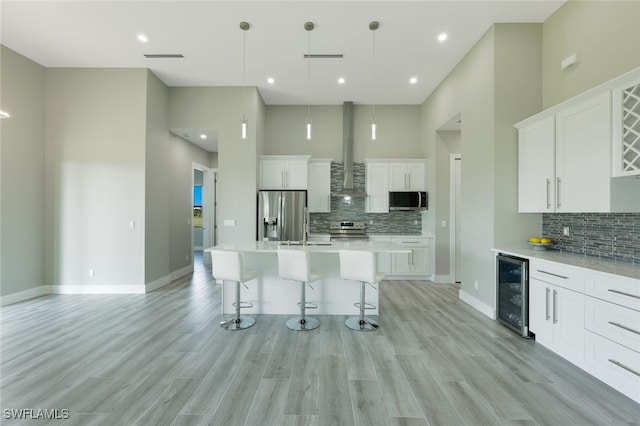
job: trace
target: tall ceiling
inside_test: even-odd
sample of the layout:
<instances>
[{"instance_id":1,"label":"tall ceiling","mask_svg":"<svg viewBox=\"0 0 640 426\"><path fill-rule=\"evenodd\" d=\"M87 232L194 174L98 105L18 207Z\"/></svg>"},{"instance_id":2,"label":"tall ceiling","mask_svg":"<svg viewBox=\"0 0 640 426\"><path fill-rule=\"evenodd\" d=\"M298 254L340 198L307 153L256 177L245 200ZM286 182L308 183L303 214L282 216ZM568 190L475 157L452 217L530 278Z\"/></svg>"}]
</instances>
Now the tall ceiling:
<instances>
[{"instance_id":1,"label":"tall ceiling","mask_svg":"<svg viewBox=\"0 0 640 426\"><path fill-rule=\"evenodd\" d=\"M565 0L439 1L305 1L147 1L51 1L3 0L0 4L0 40L2 44L46 67L147 67L168 86L257 86L267 105L339 104L349 100L360 104L421 104L493 23L541 23L563 4ZM304 59L309 50L313 54L343 54L343 59ZM147 59L143 54L183 54L182 59ZM368 24L372 21L380 22L374 38ZM238 27L241 21L247 21L252 27L245 33ZM310 33L303 26L308 20L316 25ZM440 33L448 33L446 42L437 41ZM149 40L145 43L138 41L138 34L144 34ZM411 77L418 79L415 84L408 83ZM340 76L346 80L344 84L337 83ZM246 56L243 75L243 51ZM270 77L276 81L272 84L266 81Z\"/></svg>"}]
</instances>

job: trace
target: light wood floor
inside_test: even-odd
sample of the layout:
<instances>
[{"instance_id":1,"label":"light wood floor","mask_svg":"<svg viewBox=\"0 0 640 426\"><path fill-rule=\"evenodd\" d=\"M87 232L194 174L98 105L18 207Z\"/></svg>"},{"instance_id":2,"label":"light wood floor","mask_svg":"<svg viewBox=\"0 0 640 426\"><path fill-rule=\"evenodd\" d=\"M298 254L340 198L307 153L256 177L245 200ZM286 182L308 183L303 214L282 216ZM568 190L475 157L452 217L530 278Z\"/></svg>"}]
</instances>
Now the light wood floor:
<instances>
[{"instance_id":1,"label":"light wood floor","mask_svg":"<svg viewBox=\"0 0 640 426\"><path fill-rule=\"evenodd\" d=\"M545 425L630 424L640 422L640 406L530 340L524 339L457 300L457 286L415 281L382 282L379 319L382 329L369 333L352 332L343 325L344 317L319 316L321 327L311 332L292 332L285 327L285 316L259 315L255 327L238 333L220 329L220 290L205 267L197 266L195 273L147 295L66 295L48 296L5 307L1 310L1 409L69 409L70 418L57 424L178 425L203 424L228 425ZM3 418L3 424L26 424ZM34 420L28 424L48 424L42 420Z\"/></svg>"}]
</instances>

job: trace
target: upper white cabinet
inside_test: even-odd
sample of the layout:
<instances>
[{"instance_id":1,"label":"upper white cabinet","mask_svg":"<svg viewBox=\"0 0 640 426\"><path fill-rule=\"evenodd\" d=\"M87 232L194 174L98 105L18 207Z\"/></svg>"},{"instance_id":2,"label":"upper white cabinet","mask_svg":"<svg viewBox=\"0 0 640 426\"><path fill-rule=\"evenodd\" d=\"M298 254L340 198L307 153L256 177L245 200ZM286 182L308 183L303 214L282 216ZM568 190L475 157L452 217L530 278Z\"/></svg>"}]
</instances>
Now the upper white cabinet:
<instances>
[{"instance_id":1,"label":"upper white cabinet","mask_svg":"<svg viewBox=\"0 0 640 426\"><path fill-rule=\"evenodd\" d=\"M612 126L612 90L608 85L585 93L516 124L519 134L519 213L545 213L549 212L586 213L640 212L640 180L627 177L612 178L612 146L612 135L616 126ZM628 119L628 126L636 126L634 119ZM630 158L630 153L636 148L630 147L625 155ZM640 152L637 160L640 164Z\"/></svg>"},{"instance_id":2,"label":"upper white cabinet","mask_svg":"<svg viewBox=\"0 0 640 426\"><path fill-rule=\"evenodd\" d=\"M551 115L540 120L519 128L519 180L518 185L519 195L519 212L555 212L555 117Z\"/></svg>"},{"instance_id":3,"label":"upper white cabinet","mask_svg":"<svg viewBox=\"0 0 640 426\"><path fill-rule=\"evenodd\" d=\"M425 162L417 162L413 161L407 162L401 162L396 161L389 163L389 191L401 191L405 190L418 191L422 191L426 190L426 166Z\"/></svg>"},{"instance_id":4,"label":"upper white cabinet","mask_svg":"<svg viewBox=\"0 0 640 426\"><path fill-rule=\"evenodd\" d=\"M611 126L610 94L606 92L592 98L557 112L556 117L556 187L555 200L556 212L612 212L611 191L610 152L611 146L610 142Z\"/></svg>"},{"instance_id":5,"label":"upper white cabinet","mask_svg":"<svg viewBox=\"0 0 640 426\"><path fill-rule=\"evenodd\" d=\"M309 156L261 156L259 161L260 165L260 176L259 185L260 189L292 189L303 190L308 188L308 172Z\"/></svg>"},{"instance_id":6,"label":"upper white cabinet","mask_svg":"<svg viewBox=\"0 0 640 426\"><path fill-rule=\"evenodd\" d=\"M308 182L308 190L307 195L308 211L311 213L323 213L330 212L331 200L331 159L313 159L309 161Z\"/></svg>"},{"instance_id":7,"label":"upper white cabinet","mask_svg":"<svg viewBox=\"0 0 640 426\"><path fill-rule=\"evenodd\" d=\"M388 185L389 179L389 166L386 161L366 161L366 189L367 195L365 203L365 213L389 213L389 189Z\"/></svg>"},{"instance_id":8,"label":"upper white cabinet","mask_svg":"<svg viewBox=\"0 0 640 426\"><path fill-rule=\"evenodd\" d=\"M622 84L612 90L612 149L613 157L612 170L613 176L623 176L640 175L640 79L631 82Z\"/></svg>"}]
</instances>

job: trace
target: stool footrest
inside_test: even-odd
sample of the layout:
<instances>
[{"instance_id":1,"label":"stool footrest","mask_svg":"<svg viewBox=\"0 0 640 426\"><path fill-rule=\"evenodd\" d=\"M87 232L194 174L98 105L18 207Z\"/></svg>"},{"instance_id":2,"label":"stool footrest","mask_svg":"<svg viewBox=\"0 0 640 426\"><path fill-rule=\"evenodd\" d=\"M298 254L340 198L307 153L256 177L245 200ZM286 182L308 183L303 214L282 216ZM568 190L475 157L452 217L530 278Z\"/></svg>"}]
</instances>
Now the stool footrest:
<instances>
[{"instance_id":1,"label":"stool footrest","mask_svg":"<svg viewBox=\"0 0 640 426\"><path fill-rule=\"evenodd\" d=\"M240 307L241 309L246 308L251 308L253 307L252 303L248 302L240 302ZM236 307L237 303L236 305L235 301L232 305L235 307Z\"/></svg>"},{"instance_id":2,"label":"stool footrest","mask_svg":"<svg viewBox=\"0 0 640 426\"><path fill-rule=\"evenodd\" d=\"M364 309L374 309L378 308L376 306L369 303L364 303ZM355 307L360 308L361 304L362 303L357 302L353 304Z\"/></svg>"},{"instance_id":3,"label":"stool footrest","mask_svg":"<svg viewBox=\"0 0 640 426\"><path fill-rule=\"evenodd\" d=\"M310 302L306 302L305 305L305 309L317 309L318 307L318 305ZM302 302L298 302L297 305L300 306L301 306Z\"/></svg>"}]
</instances>

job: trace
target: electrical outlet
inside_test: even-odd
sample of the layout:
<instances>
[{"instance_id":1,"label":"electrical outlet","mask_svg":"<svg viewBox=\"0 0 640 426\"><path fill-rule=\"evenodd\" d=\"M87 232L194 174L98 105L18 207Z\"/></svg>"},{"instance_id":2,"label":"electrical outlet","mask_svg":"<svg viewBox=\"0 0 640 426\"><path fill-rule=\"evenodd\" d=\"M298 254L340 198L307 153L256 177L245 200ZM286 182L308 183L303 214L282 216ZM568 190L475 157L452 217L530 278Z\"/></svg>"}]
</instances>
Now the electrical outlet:
<instances>
[{"instance_id":1,"label":"electrical outlet","mask_svg":"<svg viewBox=\"0 0 640 426\"><path fill-rule=\"evenodd\" d=\"M89 277L94 277L94 269L92 268L90 268L88 273L89 275Z\"/></svg>"},{"instance_id":2,"label":"electrical outlet","mask_svg":"<svg viewBox=\"0 0 640 426\"><path fill-rule=\"evenodd\" d=\"M474 286L477 291L479 289L479 285L478 280L475 280L474 282Z\"/></svg>"},{"instance_id":3,"label":"electrical outlet","mask_svg":"<svg viewBox=\"0 0 640 426\"><path fill-rule=\"evenodd\" d=\"M446 228L447 226L447 222L446 220L442 220L441 224L442 228Z\"/></svg>"},{"instance_id":4,"label":"electrical outlet","mask_svg":"<svg viewBox=\"0 0 640 426\"><path fill-rule=\"evenodd\" d=\"M189 254L186 254L185 257L186 261L189 261Z\"/></svg>"},{"instance_id":5,"label":"electrical outlet","mask_svg":"<svg viewBox=\"0 0 640 426\"><path fill-rule=\"evenodd\" d=\"M568 227L563 227L563 236L569 236L570 234L570 228Z\"/></svg>"}]
</instances>

